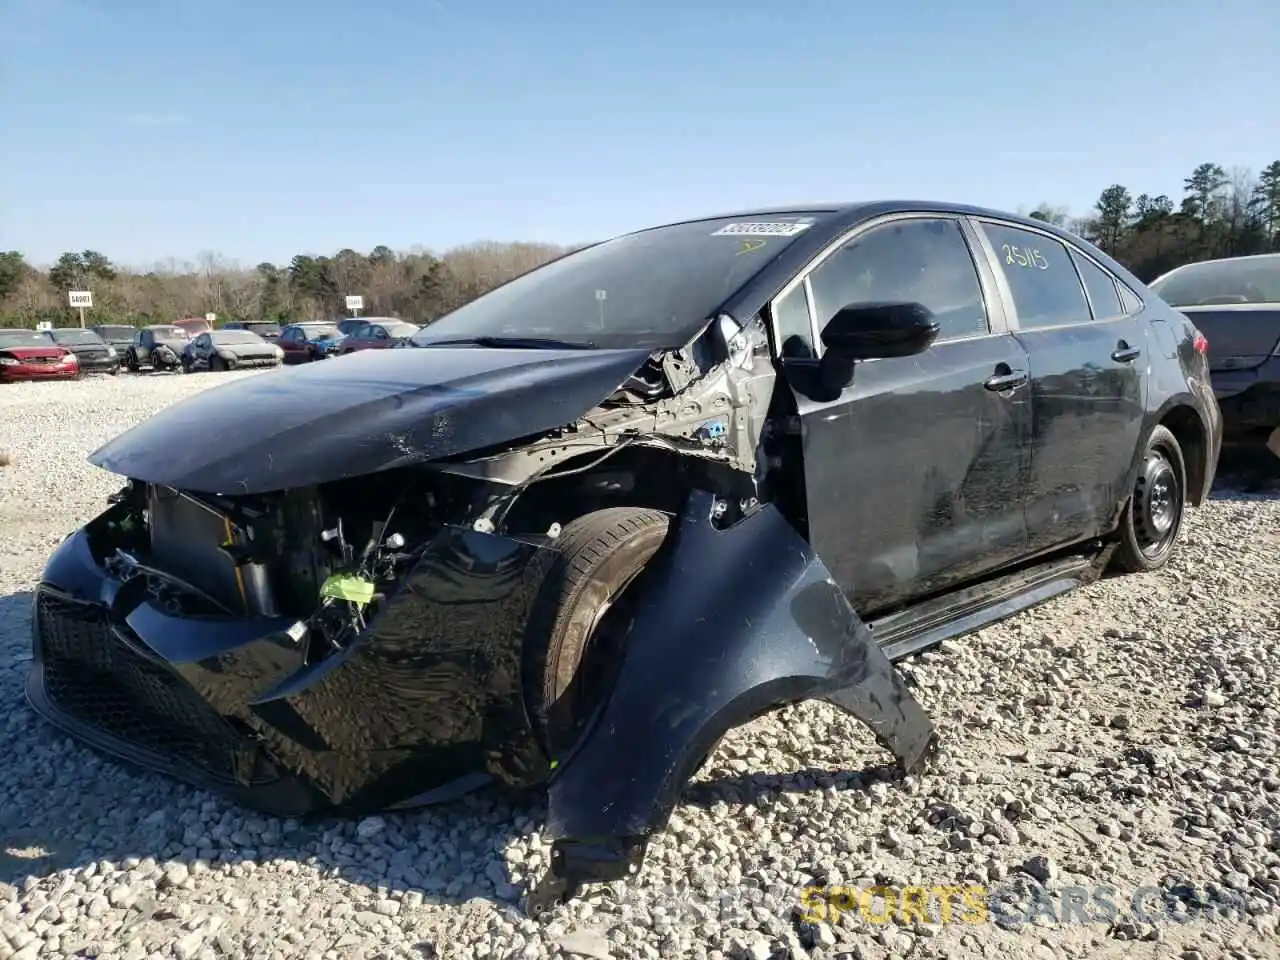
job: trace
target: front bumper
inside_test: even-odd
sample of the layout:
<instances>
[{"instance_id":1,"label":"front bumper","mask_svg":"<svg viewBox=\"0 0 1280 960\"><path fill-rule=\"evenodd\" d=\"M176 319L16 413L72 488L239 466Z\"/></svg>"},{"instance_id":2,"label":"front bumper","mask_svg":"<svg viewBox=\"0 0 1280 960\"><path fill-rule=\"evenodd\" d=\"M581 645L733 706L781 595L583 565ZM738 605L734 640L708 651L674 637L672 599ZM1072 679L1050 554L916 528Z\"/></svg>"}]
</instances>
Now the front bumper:
<instances>
[{"instance_id":1,"label":"front bumper","mask_svg":"<svg viewBox=\"0 0 1280 960\"><path fill-rule=\"evenodd\" d=\"M81 367L77 364L67 364L51 363L43 364L0 365L0 382L16 382L75 379L81 372Z\"/></svg>"},{"instance_id":2,"label":"front bumper","mask_svg":"<svg viewBox=\"0 0 1280 960\"><path fill-rule=\"evenodd\" d=\"M79 365L82 371L87 372L110 372L119 368L121 361L119 357L107 357L90 359L79 358Z\"/></svg>"},{"instance_id":3,"label":"front bumper","mask_svg":"<svg viewBox=\"0 0 1280 960\"><path fill-rule=\"evenodd\" d=\"M94 526L102 517L65 540L52 557L35 594L33 615L33 665L27 681L27 700L47 720L97 749L276 815L297 816L328 811L356 812L437 802L494 779L516 786L534 785L551 773L525 712L519 679L521 629L547 554L543 548L467 530L447 529L355 643L318 661L309 655L307 631L286 618L190 620L169 615L154 602L140 578L116 579L95 553Z\"/></svg>"}]
</instances>

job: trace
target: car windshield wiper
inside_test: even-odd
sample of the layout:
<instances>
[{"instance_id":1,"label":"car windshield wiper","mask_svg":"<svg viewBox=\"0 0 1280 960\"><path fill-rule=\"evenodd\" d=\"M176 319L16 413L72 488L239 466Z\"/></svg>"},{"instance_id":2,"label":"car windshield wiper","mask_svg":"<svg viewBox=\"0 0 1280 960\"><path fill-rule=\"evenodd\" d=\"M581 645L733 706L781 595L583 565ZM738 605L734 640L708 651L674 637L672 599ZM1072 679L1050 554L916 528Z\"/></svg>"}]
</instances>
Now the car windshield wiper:
<instances>
[{"instance_id":1,"label":"car windshield wiper","mask_svg":"<svg viewBox=\"0 0 1280 960\"><path fill-rule=\"evenodd\" d=\"M598 344L588 341L567 341L551 338L484 335L475 337L430 341L418 345L425 347L448 345L474 345L497 348L528 349L596 349Z\"/></svg>"}]
</instances>

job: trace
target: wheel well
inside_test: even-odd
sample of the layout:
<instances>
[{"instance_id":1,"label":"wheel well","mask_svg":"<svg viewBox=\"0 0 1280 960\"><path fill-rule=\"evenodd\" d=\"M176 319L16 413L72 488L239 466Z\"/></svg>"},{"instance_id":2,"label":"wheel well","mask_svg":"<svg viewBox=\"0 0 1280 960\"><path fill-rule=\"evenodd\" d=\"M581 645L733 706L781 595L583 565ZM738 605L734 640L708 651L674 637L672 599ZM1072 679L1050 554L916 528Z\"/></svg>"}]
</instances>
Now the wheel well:
<instances>
[{"instance_id":1,"label":"wheel well","mask_svg":"<svg viewBox=\"0 0 1280 960\"><path fill-rule=\"evenodd\" d=\"M1173 434L1182 450L1187 477L1187 500L1194 506L1200 506L1203 501L1206 463L1206 434L1202 421L1194 409L1188 406L1177 406L1166 412L1159 423L1165 427Z\"/></svg>"},{"instance_id":2,"label":"wheel well","mask_svg":"<svg viewBox=\"0 0 1280 960\"><path fill-rule=\"evenodd\" d=\"M525 533L542 532L553 522L564 524L580 516L610 507L627 506L653 509L672 514L679 512L688 490L695 487L716 489L717 472L671 451L639 447L619 452L586 469L582 469L600 458L598 453L580 455L561 464L557 472L545 475L519 495L504 517L503 528L508 531Z\"/></svg>"}]
</instances>

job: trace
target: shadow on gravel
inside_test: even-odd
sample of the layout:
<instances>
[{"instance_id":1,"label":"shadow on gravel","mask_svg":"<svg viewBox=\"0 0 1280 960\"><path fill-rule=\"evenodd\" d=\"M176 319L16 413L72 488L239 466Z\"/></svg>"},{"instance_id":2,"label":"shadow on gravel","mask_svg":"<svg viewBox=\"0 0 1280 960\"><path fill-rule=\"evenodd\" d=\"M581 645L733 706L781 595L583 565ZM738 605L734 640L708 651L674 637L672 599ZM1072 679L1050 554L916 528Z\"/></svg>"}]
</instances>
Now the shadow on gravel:
<instances>
[{"instance_id":1,"label":"shadow on gravel","mask_svg":"<svg viewBox=\"0 0 1280 960\"><path fill-rule=\"evenodd\" d=\"M1217 500L1227 500L1236 499L1242 494L1280 499L1280 459L1264 447L1258 446L1243 447L1224 447L1221 454L1211 498Z\"/></svg>"},{"instance_id":2,"label":"shadow on gravel","mask_svg":"<svg viewBox=\"0 0 1280 960\"><path fill-rule=\"evenodd\" d=\"M681 797L681 804L710 808L719 802L734 805L754 805L763 799L782 794L805 794L834 788L841 791L868 791L872 784L879 782L889 784L902 781L901 773L894 764L876 764L854 771L812 767L788 773L751 773L717 776L691 783Z\"/></svg>"}]
</instances>

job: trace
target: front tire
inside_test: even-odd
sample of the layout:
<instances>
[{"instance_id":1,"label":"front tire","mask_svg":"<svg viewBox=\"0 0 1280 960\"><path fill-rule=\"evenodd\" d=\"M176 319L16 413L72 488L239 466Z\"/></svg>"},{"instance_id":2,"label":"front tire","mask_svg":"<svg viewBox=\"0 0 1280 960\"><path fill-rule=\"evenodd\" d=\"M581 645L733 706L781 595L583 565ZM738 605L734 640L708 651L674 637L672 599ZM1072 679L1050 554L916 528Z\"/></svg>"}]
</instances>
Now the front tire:
<instances>
[{"instance_id":1,"label":"front tire","mask_svg":"<svg viewBox=\"0 0 1280 960\"><path fill-rule=\"evenodd\" d=\"M1147 441L1131 495L1122 516L1119 531L1120 543L1112 561L1115 568L1126 573L1152 572L1165 566L1171 557L1181 531L1186 508L1186 473L1184 457L1176 437L1165 426L1157 426Z\"/></svg>"},{"instance_id":2,"label":"front tire","mask_svg":"<svg viewBox=\"0 0 1280 960\"><path fill-rule=\"evenodd\" d=\"M663 543L671 524L668 515L649 509L625 507L599 510L566 524L556 544L558 555L535 602L524 657L525 695L533 720L553 758L562 757L573 747L609 684L619 648L632 619L636 590L628 590Z\"/></svg>"}]
</instances>

